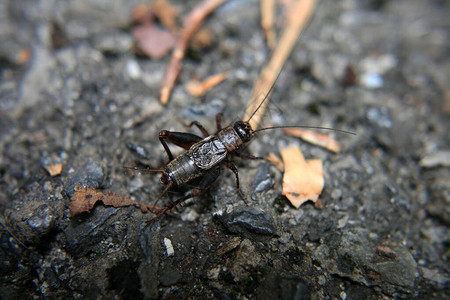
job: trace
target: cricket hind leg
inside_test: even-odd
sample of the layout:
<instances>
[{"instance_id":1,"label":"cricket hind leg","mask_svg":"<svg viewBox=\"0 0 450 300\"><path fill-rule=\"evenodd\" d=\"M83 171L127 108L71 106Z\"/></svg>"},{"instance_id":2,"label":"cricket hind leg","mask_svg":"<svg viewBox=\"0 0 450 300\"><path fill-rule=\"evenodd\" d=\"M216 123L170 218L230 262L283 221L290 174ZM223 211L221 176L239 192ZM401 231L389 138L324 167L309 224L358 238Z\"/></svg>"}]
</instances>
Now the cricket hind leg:
<instances>
[{"instance_id":1,"label":"cricket hind leg","mask_svg":"<svg viewBox=\"0 0 450 300\"><path fill-rule=\"evenodd\" d=\"M168 146L167 142L174 144L187 150L194 144L202 140L202 138L194 134L183 132L176 132L164 130L161 130L159 134L159 139L169 158L169 162L173 160L174 157Z\"/></svg>"},{"instance_id":2,"label":"cricket hind leg","mask_svg":"<svg viewBox=\"0 0 450 300\"><path fill-rule=\"evenodd\" d=\"M250 154L240 152L236 152L235 155L243 159L258 160L266 160L266 158L257 156L254 156Z\"/></svg>"},{"instance_id":3,"label":"cricket hind leg","mask_svg":"<svg viewBox=\"0 0 450 300\"><path fill-rule=\"evenodd\" d=\"M197 121L192 121L191 123L187 125L190 128L195 125L202 133L205 138L209 136L209 134L207 130L203 127L203 125Z\"/></svg>"},{"instance_id":4,"label":"cricket hind leg","mask_svg":"<svg viewBox=\"0 0 450 300\"><path fill-rule=\"evenodd\" d=\"M173 208L181 204L187 200L194 197L199 196L203 192L217 179L220 174L220 167L216 167L208 171L201 180L198 186L190 191L184 196L172 202L162 209L155 213L155 217L148 221L147 220L147 225L153 223L163 215L170 212Z\"/></svg>"}]
</instances>

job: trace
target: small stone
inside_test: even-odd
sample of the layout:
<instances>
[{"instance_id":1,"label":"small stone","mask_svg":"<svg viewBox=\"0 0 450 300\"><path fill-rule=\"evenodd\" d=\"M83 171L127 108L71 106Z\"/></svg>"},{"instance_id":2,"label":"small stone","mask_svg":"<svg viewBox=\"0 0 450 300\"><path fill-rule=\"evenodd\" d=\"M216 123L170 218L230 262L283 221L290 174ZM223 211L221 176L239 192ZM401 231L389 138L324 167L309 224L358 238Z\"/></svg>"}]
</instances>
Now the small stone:
<instances>
[{"instance_id":1,"label":"small stone","mask_svg":"<svg viewBox=\"0 0 450 300\"><path fill-rule=\"evenodd\" d=\"M272 178L270 172L270 168L268 163L263 163L259 168L256 175L254 180L252 183L251 188L252 192L251 196L252 200L257 200L257 195L255 194L269 189L273 186Z\"/></svg>"},{"instance_id":2,"label":"small stone","mask_svg":"<svg viewBox=\"0 0 450 300\"><path fill-rule=\"evenodd\" d=\"M267 213L254 209L243 211L239 211L232 214L226 222L227 227L233 232L249 231L253 233L267 235L273 235L275 232L275 227L272 220L271 216Z\"/></svg>"},{"instance_id":3,"label":"small stone","mask_svg":"<svg viewBox=\"0 0 450 300\"><path fill-rule=\"evenodd\" d=\"M440 166L445 167L450 167L450 151L437 151L432 153L428 154L421 159L419 163L420 166L426 168L431 168Z\"/></svg>"},{"instance_id":4,"label":"small stone","mask_svg":"<svg viewBox=\"0 0 450 300\"><path fill-rule=\"evenodd\" d=\"M168 257L173 256L174 256L174 249L172 245L171 240L165 237L164 240L164 244L166 248L167 254Z\"/></svg>"},{"instance_id":5,"label":"small stone","mask_svg":"<svg viewBox=\"0 0 450 300\"><path fill-rule=\"evenodd\" d=\"M181 111L180 116L181 117L185 119L194 120L198 120L199 118L206 117L213 117L224 110L224 103L222 100L218 99L214 99L204 104L198 105L193 105L186 108Z\"/></svg>"},{"instance_id":6,"label":"small stone","mask_svg":"<svg viewBox=\"0 0 450 300\"><path fill-rule=\"evenodd\" d=\"M217 267L207 271L207 275L208 279L213 280L217 280L220 273L221 269L220 267Z\"/></svg>"},{"instance_id":7,"label":"small stone","mask_svg":"<svg viewBox=\"0 0 450 300\"><path fill-rule=\"evenodd\" d=\"M147 160L151 159L151 155L143 146L136 144L132 142L127 142L126 145L126 147L135 153L140 157Z\"/></svg>"},{"instance_id":8,"label":"small stone","mask_svg":"<svg viewBox=\"0 0 450 300\"><path fill-rule=\"evenodd\" d=\"M37 230L41 233L46 233L51 228L55 221L54 213L53 208L45 204L43 204L35 209L33 212L33 215L29 218L27 222L29 226Z\"/></svg>"},{"instance_id":9,"label":"small stone","mask_svg":"<svg viewBox=\"0 0 450 300\"><path fill-rule=\"evenodd\" d=\"M101 187L105 179L106 173L105 175L105 170L102 164L94 161L89 161L82 167L68 180L65 191L70 198L75 192L75 186L79 184L86 187L87 186L97 188Z\"/></svg>"}]
</instances>

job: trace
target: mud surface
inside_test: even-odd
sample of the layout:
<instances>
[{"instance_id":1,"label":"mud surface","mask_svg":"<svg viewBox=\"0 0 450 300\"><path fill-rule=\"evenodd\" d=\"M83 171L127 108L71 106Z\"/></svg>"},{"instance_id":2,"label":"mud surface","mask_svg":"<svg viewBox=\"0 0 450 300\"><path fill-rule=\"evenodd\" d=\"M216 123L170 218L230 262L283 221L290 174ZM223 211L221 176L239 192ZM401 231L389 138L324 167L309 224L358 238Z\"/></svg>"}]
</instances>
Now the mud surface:
<instances>
[{"instance_id":1,"label":"mud surface","mask_svg":"<svg viewBox=\"0 0 450 300\"><path fill-rule=\"evenodd\" d=\"M449 3L445 1L320 1L308 28L298 42L277 83L265 125L297 124L334 127L359 133L355 136L332 133L344 148L338 155L276 131L268 131L252 141L247 151L262 157L291 145L300 146L306 158L323 159L326 185L321 196L323 210L308 203L295 210L281 195L281 172L264 162L235 159L248 207L236 193L234 174L224 167L220 178L204 194L146 228L145 223L153 216L135 207L116 208L96 205L92 212L69 217L69 198L77 182L151 204L163 189L158 176L129 172L122 166L159 167L167 159L157 137L160 130L190 131L182 124L198 120L212 133L215 129L215 114L223 110L225 124L242 118L254 81L270 54L259 26L258 1L230 1L207 19L204 26L213 32L212 44L206 49L189 54L168 106L158 104L159 87L168 59L152 60L134 55L129 16L137 1L3 1L0 22L0 195L2 220L0 262L1 298L110 298L273 299L313 299L448 298L449 268L450 178L449 116L450 112ZM229 71L230 77L200 99L190 96L183 87L190 79ZM178 1L174 3L182 15L186 15L197 1ZM61 175L51 177L44 166L63 164ZM180 197L180 193L171 193L163 202ZM32 57L24 60L27 48Z\"/></svg>"}]
</instances>

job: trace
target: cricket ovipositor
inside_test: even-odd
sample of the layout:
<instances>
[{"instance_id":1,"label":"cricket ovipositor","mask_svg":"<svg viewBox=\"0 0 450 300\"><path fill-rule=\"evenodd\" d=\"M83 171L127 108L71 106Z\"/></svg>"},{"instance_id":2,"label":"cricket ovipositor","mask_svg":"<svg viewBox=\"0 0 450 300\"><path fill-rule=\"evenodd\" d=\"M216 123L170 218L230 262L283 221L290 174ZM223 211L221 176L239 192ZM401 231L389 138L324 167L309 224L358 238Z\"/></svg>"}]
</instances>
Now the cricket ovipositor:
<instances>
[{"instance_id":1,"label":"cricket ovipositor","mask_svg":"<svg viewBox=\"0 0 450 300\"><path fill-rule=\"evenodd\" d=\"M196 126L203 133L203 138L191 133L161 130L159 134L159 139L164 149L168 156L169 160L164 166L158 169L148 169L140 171L154 173L161 173L160 182L166 186L155 202L155 206L158 201L172 188L179 187L190 183L195 180L199 182L197 186L189 191L182 197L172 202L168 206L153 212L157 215L151 221L156 219L168 212L173 208L190 198L197 196L216 180L220 173L221 166L224 165L228 168L235 174L236 186L239 195L245 202L244 195L240 188L238 170L231 160L229 156L234 155L249 159L259 159L259 158L241 152L245 145L259 132L272 129L285 128L307 128L331 130L345 133L354 134L354 133L342 130L324 127L310 126L278 126L270 127L254 130L249 122L267 99L275 84L273 84L259 105L246 121L236 121L223 129L222 124L222 113L216 115L217 132L211 136L208 132L199 122L194 121L189 124L189 127ZM167 142L177 145L185 149L185 151L175 157L169 148Z\"/></svg>"}]
</instances>

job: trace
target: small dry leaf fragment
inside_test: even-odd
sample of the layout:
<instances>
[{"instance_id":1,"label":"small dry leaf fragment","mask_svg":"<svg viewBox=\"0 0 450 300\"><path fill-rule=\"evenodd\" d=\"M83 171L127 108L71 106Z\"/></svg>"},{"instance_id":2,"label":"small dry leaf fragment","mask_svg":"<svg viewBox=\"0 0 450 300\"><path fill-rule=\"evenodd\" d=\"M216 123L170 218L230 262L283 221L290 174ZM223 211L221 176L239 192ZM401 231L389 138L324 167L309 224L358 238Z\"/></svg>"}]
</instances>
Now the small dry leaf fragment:
<instances>
[{"instance_id":1,"label":"small dry leaf fragment","mask_svg":"<svg viewBox=\"0 0 450 300\"><path fill-rule=\"evenodd\" d=\"M294 136L298 137L310 143L324 148L328 150L336 153L340 152L342 148L337 141L333 140L333 139L326 135L316 133L311 131L298 128L283 128L284 133Z\"/></svg>"},{"instance_id":2,"label":"small dry leaf fragment","mask_svg":"<svg viewBox=\"0 0 450 300\"><path fill-rule=\"evenodd\" d=\"M378 255L380 255L384 256L388 258L395 259L396 257L396 252L389 247L384 245L378 245L376 251Z\"/></svg>"},{"instance_id":3,"label":"small dry leaf fragment","mask_svg":"<svg viewBox=\"0 0 450 300\"><path fill-rule=\"evenodd\" d=\"M348 65L345 69L342 77L341 82L343 86L352 86L356 85L357 81L357 75L354 69L351 65Z\"/></svg>"},{"instance_id":4,"label":"small dry leaf fragment","mask_svg":"<svg viewBox=\"0 0 450 300\"><path fill-rule=\"evenodd\" d=\"M176 40L172 34L166 30L162 29L157 26L152 22L147 22L136 26L133 30L133 35L136 41L136 45L139 51L148 56L154 59L159 59L163 57L174 47Z\"/></svg>"},{"instance_id":5,"label":"small dry leaf fragment","mask_svg":"<svg viewBox=\"0 0 450 300\"><path fill-rule=\"evenodd\" d=\"M221 256L233 250L238 247L241 243L241 238L239 237L235 237L230 240L229 240L218 249L217 248L216 254L217 256Z\"/></svg>"},{"instance_id":6,"label":"small dry leaf fragment","mask_svg":"<svg viewBox=\"0 0 450 300\"><path fill-rule=\"evenodd\" d=\"M71 197L71 201L69 206L70 210L70 216L74 216L81 213L86 212L90 212L96 203L96 202L101 201L104 205L116 207L121 207L133 205L138 205L144 213L149 210L154 211L161 208L153 207L155 206L151 205L132 200L126 197L123 197L115 193L111 192L104 193L92 187L83 187L80 185L75 186L75 194Z\"/></svg>"},{"instance_id":7,"label":"small dry leaf fragment","mask_svg":"<svg viewBox=\"0 0 450 300\"><path fill-rule=\"evenodd\" d=\"M31 53L30 49L24 48L25 49L21 49L17 54L15 58L15 62L18 64L22 65L23 64L28 63L31 57Z\"/></svg>"},{"instance_id":8,"label":"small dry leaf fragment","mask_svg":"<svg viewBox=\"0 0 450 300\"><path fill-rule=\"evenodd\" d=\"M316 207L320 208L321 204L318 198L323 188L324 184L322 161L317 159L305 161L304 157L299 148L292 147L281 150L281 155L284 162L285 170L283 178L283 185L282 194L287 197L294 207L298 208L302 204L308 200L313 201L316 205Z\"/></svg>"},{"instance_id":9,"label":"small dry leaf fragment","mask_svg":"<svg viewBox=\"0 0 450 300\"><path fill-rule=\"evenodd\" d=\"M62 164L59 163L59 164L48 165L44 166L44 167L50 175L51 176L53 177L58 175L61 174L62 170Z\"/></svg>"},{"instance_id":10,"label":"small dry leaf fragment","mask_svg":"<svg viewBox=\"0 0 450 300\"><path fill-rule=\"evenodd\" d=\"M228 75L227 73L223 73L215 75L209 77L203 81L201 83L198 79L194 79L189 82L185 85L186 90L193 96L197 96L196 97L204 95L207 91L211 89L218 84L224 80Z\"/></svg>"}]
</instances>

